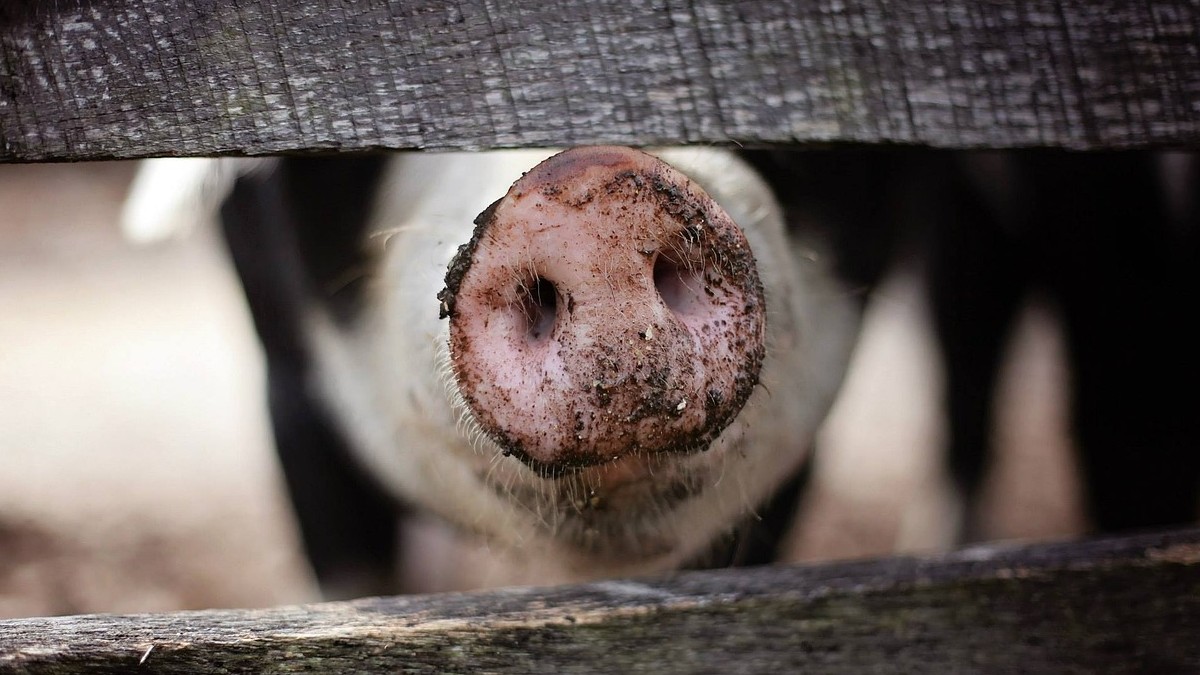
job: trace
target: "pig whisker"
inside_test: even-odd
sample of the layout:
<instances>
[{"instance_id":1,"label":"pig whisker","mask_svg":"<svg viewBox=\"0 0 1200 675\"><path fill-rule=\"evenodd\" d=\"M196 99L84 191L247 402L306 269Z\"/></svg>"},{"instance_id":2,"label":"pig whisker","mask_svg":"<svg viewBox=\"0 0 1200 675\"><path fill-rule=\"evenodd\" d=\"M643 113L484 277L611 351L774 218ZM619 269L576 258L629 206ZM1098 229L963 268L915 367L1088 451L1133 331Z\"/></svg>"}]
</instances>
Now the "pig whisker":
<instances>
[{"instance_id":1,"label":"pig whisker","mask_svg":"<svg viewBox=\"0 0 1200 675\"><path fill-rule=\"evenodd\" d=\"M439 377L446 396L450 403L451 410L456 414L455 429L459 436L466 440L473 453L477 454L484 454L486 447L492 444L472 414L455 380L450 362L449 348L439 340L435 352L435 360Z\"/></svg>"},{"instance_id":2,"label":"pig whisker","mask_svg":"<svg viewBox=\"0 0 1200 675\"><path fill-rule=\"evenodd\" d=\"M543 499L537 500L536 516L539 522L552 531L558 531L561 525L559 509L555 508L552 501L544 498L548 495L543 494ZM547 512L551 515L548 519Z\"/></svg>"},{"instance_id":3,"label":"pig whisker","mask_svg":"<svg viewBox=\"0 0 1200 675\"><path fill-rule=\"evenodd\" d=\"M727 451L721 454L714 480L713 481L711 486L715 488L720 486L723 481L726 474L731 453Z\"/></svg>"},{"instance_id":4,"label":"pig whisker","mask_svg":"<svg viewBox=\"0 0 1200 675\"><path fill-rule=\"evenodd\" d=\"M748 509L756 518L760 518L755 510L756 506L753 499L750 496L742 474L734 471L734 480L737 487L737 494L739 498L739 506L743 509Z\"/></svg>"},{"instance_id":5,"label":"pig whisker","mask_svg":"<svg viewBox=\"0 0 1200 675\"><path fill-rule=\"evenodd\" d=\"M360 280L376 278L380 276L377 272L372 272L373 266L355 266L346 269L339 275L325 285L324 293L326 297L331 297L344 290L352 284Z\"/></svg>"},{"instance_id":6,"label":"pig whisker","mask_svg":"<svg viewBox=\"0 0 1200 675\"><path fill-rule=\"evenodd\" d=\"M386 250L393 237L402 233L434 230L433 224L425 225L418 223L408 223L400 226L374 230L366 236L369 243L376 244Z\"/></svg>"},{"instance_id":7,"label":"pig whisker","mask_svg":"<svg viewBox=\"0 0 1200 675\"><path fill-rule=\"evenodd\" d=\"M602 270L606 286L610 293L611 302L616 303L616 290L611 278L611 270L610 266L612 261L609 259L605 259L602 266Z\"/></svg>"}]
</instances>

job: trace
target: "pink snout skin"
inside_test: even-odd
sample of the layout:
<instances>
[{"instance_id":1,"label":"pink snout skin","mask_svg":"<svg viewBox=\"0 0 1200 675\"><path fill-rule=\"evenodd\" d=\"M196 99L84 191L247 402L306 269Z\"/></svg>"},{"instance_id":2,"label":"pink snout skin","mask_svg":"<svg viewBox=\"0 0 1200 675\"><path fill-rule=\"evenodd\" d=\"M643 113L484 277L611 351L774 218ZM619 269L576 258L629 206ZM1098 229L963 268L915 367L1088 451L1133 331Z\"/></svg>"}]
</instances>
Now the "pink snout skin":
<instances>
[{"instance_id":1,"label":"pink snout skin","mask_svg":"<svg viewBox=\"0 0 1200 675\"><path fill-rule=\"evenodd\" d=\"M736 416L757 384L764 353L765 302L753 255L739 226L703 190L682 173L649 154L623 147L585 147L560 152L529 171L475 221L476 230L451 263L439 300L450 323L450 351L453 374L463 398L481 429L505 451L544 475L553 476L630 457L704 450Z\"/></svg>"}]
</instances>

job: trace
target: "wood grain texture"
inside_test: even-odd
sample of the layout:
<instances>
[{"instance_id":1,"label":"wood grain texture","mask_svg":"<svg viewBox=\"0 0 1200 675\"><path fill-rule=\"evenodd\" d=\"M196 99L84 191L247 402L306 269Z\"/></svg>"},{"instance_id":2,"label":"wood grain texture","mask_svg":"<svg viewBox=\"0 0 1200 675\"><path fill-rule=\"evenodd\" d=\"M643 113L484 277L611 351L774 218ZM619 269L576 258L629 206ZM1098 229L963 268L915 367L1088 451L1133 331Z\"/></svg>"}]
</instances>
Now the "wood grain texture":
<instances>
[{"instance_id":1,"label":"wood grain texture","mask_svg":"<svg viewBox=\"0 0 1200 675\"><path fill-rule=\"evenodd\" d=\"M459 0L450 2L359 0L13 0L0 4L0 161L44 161L163 156L392 149L683 143L793 144L814 142L895 143L953 147L1061 146L1079 149L1199 145L1200 136L1200 0L1101 1L847 0L629 0L624 2Z\"/></svg>"},{"instance_id":2,"label":"wood grain texture","mask_svg":"<svg viewBox=\"0 0 1200 675\"><path fill-rule=\"evenodd\" d=\"M0 671L20 673L481 672L643 672L666 673L861 672L1180 673L1200 670L1200 529L1127 538L1009 548L976 548L937 558L900 558L839 564L683 573L667 578L604 582L568 587L374 599L265 610L182 612L156 615L86 616L0 621Z\"/></svg>"}]
</instances>

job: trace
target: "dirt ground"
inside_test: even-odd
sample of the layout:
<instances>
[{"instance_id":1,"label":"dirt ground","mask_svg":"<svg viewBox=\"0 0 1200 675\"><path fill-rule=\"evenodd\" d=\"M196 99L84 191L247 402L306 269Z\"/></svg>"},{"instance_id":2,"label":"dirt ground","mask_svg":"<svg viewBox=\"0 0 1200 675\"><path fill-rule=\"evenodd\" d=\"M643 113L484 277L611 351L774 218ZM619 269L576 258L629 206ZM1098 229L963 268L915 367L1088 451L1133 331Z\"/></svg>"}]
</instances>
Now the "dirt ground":
<instances>
[{"instance_id":1,"label":"dirt ground","mask_svg":"<svg viewBox=\"0 0 1200 675\"><path fill-rule=\"evenodd\" d=\"M134 167L118 163L0 167L0 617L77 613L154 611L210 607L257 607L308 601L317 597L298 546L271 446L261 387L261 360L237 287L212 231L151 247L134 247L119 237L115 217ZM939 379L912 274L897 274L878 292L845 390L822 434L814 486L794 548L797 559L813 560L944 549L952 523L952 502L936 458L942 424L938 413ZM1050 538L1071 535L1082 528L1065 431L1060 346L1054 323L1046 313L1032 308L1025 317L1005 380L999 438L1001 450L988 498L989 535L996 538Z\"/></svg>"}]
</instances>

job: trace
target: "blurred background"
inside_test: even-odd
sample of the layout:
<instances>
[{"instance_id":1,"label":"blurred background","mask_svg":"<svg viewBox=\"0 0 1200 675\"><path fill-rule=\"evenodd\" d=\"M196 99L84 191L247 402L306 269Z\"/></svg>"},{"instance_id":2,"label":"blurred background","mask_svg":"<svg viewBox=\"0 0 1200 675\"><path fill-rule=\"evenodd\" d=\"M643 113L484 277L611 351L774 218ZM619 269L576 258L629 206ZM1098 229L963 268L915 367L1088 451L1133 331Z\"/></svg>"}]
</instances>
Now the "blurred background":
<instances>
[{"instance_id":1,"label":"blurred background","mask_svg":"<svg viewBox=\"0 0 1200 675\"><path fill-rule=\"evenodd\" d=\"M213 607L257 607L315 600L315 586L303 560L273 452L261 386L261 359L240 291L213 227L161 244L141 246L125 242L116 224L119 209L135 167L132 163L0 166L0 618L73 613L158 611ZM899 268L875 294L848 381L820 438L815 477L792 549L796 560L821 560L947 549L956 511L940 463L940 381L913 262ZM1054 320L1034 302L1025 313L1003 376L997 460L988 491L985 524L988 538L1056 539L1083 531L1064 415L1066 406L1060 336Z\"/></svg>"}]
</instances>

